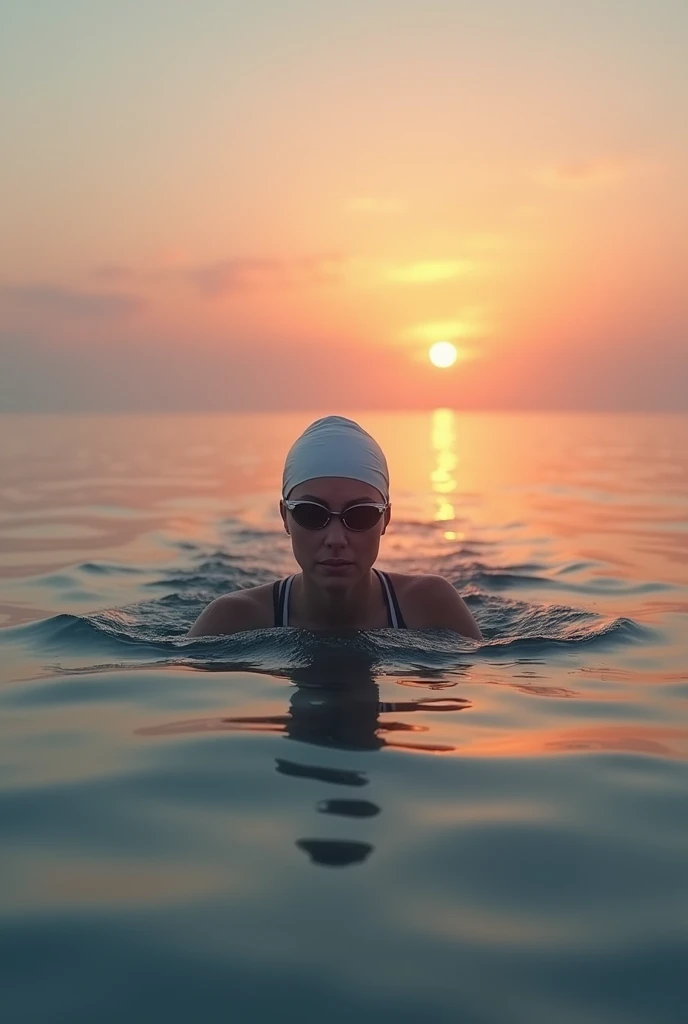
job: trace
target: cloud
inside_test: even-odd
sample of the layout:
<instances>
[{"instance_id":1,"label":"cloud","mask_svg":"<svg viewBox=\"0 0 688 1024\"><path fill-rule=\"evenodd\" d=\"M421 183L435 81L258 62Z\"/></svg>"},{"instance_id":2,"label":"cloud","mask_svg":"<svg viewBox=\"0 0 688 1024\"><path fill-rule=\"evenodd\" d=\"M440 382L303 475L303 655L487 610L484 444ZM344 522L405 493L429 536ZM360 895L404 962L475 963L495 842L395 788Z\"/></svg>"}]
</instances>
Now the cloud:
<instances>
[{"instance_id":1,"label":"cloud","mask_svg":"<svg viewBox=\"0 0 688 1024\"><path fill-rule=\"evenodd\" d=\"M335 283L341 278L344 262L339 256L321 256L287 259L267 258L251 259L233 258L202 265L187 272L186 277L202 295L209 297L220 297L227 294L267 289L297 287Z\"/></svg>"},{"instance_id":2,"label":"cloud","mask_svg":"<svg viewBox=\"0 0 688 1024\"><path fill-rule=\"evenodd\" d=\"M104 264L92 268L91 275L96 279L108 282L117 282L121 283L126 281L130 282L139 276L135 270L129 266L118 264Z\"/></svg>"},{"instance_id":3,"label":"cloud","mask_svg":"<svg viewBox=\"0 0 688 1024\"><path fill-rule=\"evenodd\" d=\"M465 276L477 270L477 264L469 260L433 260L414 262L389 268L386 273L386 277L390 281L408 284L424 284L440 282L450 280L460 276Z\"/></svg>"},{"instance_id":4,"label":"cloud","mask_svg":"<svg viewBox=\"0 0 688 1024\"><path fill-rule=\"evenodd\" d=\"M513 243L511 238L506 234L494 232L480 232L467 237L465 240L465 245L467 249L474 252L489 253L501 252L511 247Z\"/></svg>"},{"instance_id":5,"label":"cloud","mask_svg":"<svg viewBox=\"0 0 688 1024\"><path fill-rule=\"evenodd\" d=\"M287 258L271 257L231 257L193 266L188 264L184 250L177 248L161 253L161 262L146 269L117 264L102 264L90 269L91 276L102 281L137 284L141 287L173 284L176 288L180 281L190 283L199 294L205 297L217 297L232 293L268 289L330 284L340 279L347 261L339 256L328 254Z\"/></svg>"},{"instance_id":6,"label":"cloud","mask_svg":"<svg viewBox=\"0 0 688 1024\"><path fill-rule=\"evenodd\" d=\"M128 317L139 312L144 306L144 299L136 293L121 292L86 291L47 285L35 285L9 286L0 286L0 305L4 305L13 312L88 319Z\"/></svg>"},{"instance_id":7,"label":"cloud","mask_svg":"<svg viewBox=\"0 0 688 1024\"><path fill-rule=\"evenodd\" d=\"M403 208L403 204L398 198L390 197L358 196L347 199L345 203L346 210L353 213L360 214L378 216L388 216L396 214Z\"/></svg>"},{"instance_id":8,"label":"cloud","mask_svg":"<svg viewBox=\"0 0 688 1024\"><path fill-rule=\"evenodd\" d=\"M92 269L91 275L103 281L145 289L150 286L177 286L180 281L190 285L204 299L216 299L228 296L269 290L316 287L340 284L366 289L383 285L425 285L445 282L474 274L480 270L482 264L472 259L448 259L420 260L397 264L380 260L358 259L329 253L286 258L274 257L233 257L188 267L169 265L143 270L117 264L104 264Z\"/></svg>"},{"instance_id":9,"label":"cloud","mask_svg":"<svg viewBox=\"0 0 688 1024\"><path fill-rule=\"evenodd\" d=\"M429 344L439 341L455 341L463 339L473 339L485 335L488 331L488 326L484 314L479 310L465 310L460 319L453 319L430 321L414 325L408 328L403 332L402 339L406 341L421 342Z\"/></svg>"},{"instance_id":10,"label":"cloud","mask_svg":"<svg viewBox=\"0 0 688 1024\"><path fill-rule=\"evenodd\" d=\"M105 282L120 283L140 281L145 282L149 280L167 276L188 267L190 262L188 250L180 245L171 245L162 249L155 255L150 268L144 271L127 264L115 263L103 263L91 268L89 272L91 277Z\"/></svg>"},{"instance_id":11,"label":"cloud","mask_svg":"<svg viewBox=\"0 0 688 1024\"><path fill-rule=\"evenodd\" d=\"M550 166L541 172L540 179L550 186L579 189L586 189L600 187L613 183L630 172L630 165L617 161L569 161Z\"/></svg>"}]
</instances>

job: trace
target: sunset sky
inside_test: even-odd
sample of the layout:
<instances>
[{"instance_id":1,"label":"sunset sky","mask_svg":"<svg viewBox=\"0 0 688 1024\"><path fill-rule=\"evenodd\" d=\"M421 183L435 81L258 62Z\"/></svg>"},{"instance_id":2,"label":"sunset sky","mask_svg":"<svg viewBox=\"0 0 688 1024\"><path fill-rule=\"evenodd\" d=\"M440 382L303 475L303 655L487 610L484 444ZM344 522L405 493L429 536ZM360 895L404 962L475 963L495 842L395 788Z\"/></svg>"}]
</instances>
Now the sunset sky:
<instances>
[{"instance_id":1,"label":"sunset sky","mask_svg":"<svg viewBox=\"0 0 688 1024\"><path fill-rule=\"evenodd\" d=\"M261 408L688 409L688 5L682 0L483 0L375 0L36 0L4 4L0 32L0 238L0 411L214 411ZM449 370L432 367L427 348L437 340L453 341L460 356Z\"/></svg>"}]
</instances>

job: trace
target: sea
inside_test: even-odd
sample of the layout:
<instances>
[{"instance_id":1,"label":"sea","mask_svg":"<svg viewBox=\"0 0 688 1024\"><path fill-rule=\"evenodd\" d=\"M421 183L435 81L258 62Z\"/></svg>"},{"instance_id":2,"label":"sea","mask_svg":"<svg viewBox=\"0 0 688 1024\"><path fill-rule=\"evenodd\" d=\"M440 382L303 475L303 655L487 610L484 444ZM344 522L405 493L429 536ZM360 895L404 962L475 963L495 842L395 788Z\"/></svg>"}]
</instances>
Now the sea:
<instances>
[{"instance_id":1,"label":"sea","mask_svg":"<svg viewBox=\"0 0 688 1024\"><path fill-rule=\"evenodd\" d=\"M478 414L443 408L405 414L330 409L286 414L2 416L0 420L0 1018L4 1024L265 1024L276 1021L316 1024L684 1024L688 1015L688 416L545 413ZM267 582L296 570L277 507L282 463L291 441L323 412L349 413L376 436L388 454L393 517L377 563L388 570L446 576L468 603L485 636L481 644L446 631L309 632L277 629L190 640L184 634L205 604L222 593Z\"/></svg>"}]
</instances>

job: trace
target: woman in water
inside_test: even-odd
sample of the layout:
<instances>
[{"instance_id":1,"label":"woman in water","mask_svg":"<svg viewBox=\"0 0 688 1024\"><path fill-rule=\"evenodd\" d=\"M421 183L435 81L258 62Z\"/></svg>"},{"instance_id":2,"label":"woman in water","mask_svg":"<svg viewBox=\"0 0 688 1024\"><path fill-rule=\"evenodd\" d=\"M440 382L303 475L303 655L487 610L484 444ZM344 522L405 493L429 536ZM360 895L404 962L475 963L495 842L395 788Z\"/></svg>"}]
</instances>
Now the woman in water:
<instances>
[{"instance_id":1,"label":"woman in water","mask_svg":"<svg viewBox=\"0 0 688 1024\"><path fill-rule=\"evenodd\" d=\"M361 629L395 628L447 629L476 640L483 639L473 616L453 586L441 576L381 572L374 568L382 535L390 522L389 477L385 456L376 441L354 421L338 416L330 416L314 421L292 445L285 462L280 513L301 572L280 581L223 595L206 607L188 633L190 637L227 634L276 626L290 626L311 630L346 628Z\"/></svg>"}]
</instances>

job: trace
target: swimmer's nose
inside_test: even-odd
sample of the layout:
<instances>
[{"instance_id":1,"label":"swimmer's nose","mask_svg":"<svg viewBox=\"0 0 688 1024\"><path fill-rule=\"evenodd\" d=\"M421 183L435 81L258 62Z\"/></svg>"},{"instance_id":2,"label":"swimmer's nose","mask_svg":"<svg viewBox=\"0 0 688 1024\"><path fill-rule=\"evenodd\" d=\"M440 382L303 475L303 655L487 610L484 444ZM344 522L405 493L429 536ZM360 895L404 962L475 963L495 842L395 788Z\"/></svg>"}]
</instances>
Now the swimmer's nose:
<instances>
[{"instance_id":1,"label":"swimmer's nose","mask_svg":"<svg viewBox=\"0 0 688 1024\"><path fill-rule=\"evenodd\" d=\"M325 530L325 535L324 542L329 547L340 547L345 546L348 542L347 531L338 517L333 517L330 521Z\"/></svg>"}]
</instances>

